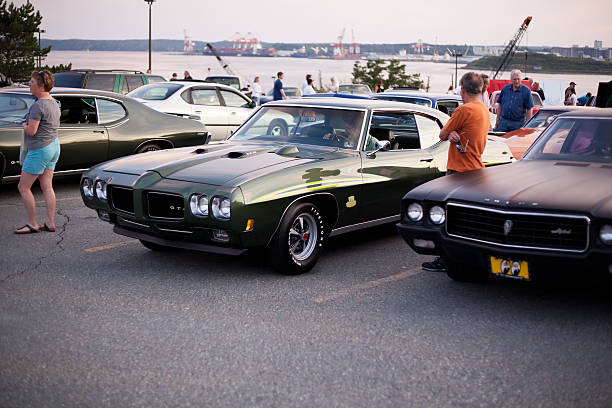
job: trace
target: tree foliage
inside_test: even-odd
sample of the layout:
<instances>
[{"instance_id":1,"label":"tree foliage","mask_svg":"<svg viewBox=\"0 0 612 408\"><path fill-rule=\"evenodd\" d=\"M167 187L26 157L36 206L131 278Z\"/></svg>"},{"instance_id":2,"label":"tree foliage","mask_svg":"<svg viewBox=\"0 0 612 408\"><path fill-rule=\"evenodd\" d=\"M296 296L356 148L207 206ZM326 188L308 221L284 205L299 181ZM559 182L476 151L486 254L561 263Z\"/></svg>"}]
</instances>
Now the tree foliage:
<instances>
[{"instance_id":1,"label":"tree foliage","mask_svg":"<svg viewBox=\"0 0 612 408\"><path fill-rule=\"evenodd\" d=\"M364 66L359 61L355 61L353 68L352 79L353 83L362 83L368 85L373 91L379 78L383 81L384 88L387 89L394 87L408 87L419 88L423 82L420 78L420 73L408 74L405 71L406 67L397 60L391 60L387 61L380 59L375 60L368 60Z\"/></svg>"},{"instance_id":2,"label":"tree foliage","mask_svg":"<svg viewBox=\"0 0 612 408\"><path fill-rule=\"evenodd\" d=\"M24 81L29 79L31 71L35 69L35 59L39 57L44 58L50 52L51 46L40 49L37 39L37 35L42 19L40 12L36 11L33 5L28 1L21 6L15 6L12 2L8 5L6 0L0 0L0 72L14 81ZM50 67L56 69L58 67Z\"/></svg>"}]
</instances>

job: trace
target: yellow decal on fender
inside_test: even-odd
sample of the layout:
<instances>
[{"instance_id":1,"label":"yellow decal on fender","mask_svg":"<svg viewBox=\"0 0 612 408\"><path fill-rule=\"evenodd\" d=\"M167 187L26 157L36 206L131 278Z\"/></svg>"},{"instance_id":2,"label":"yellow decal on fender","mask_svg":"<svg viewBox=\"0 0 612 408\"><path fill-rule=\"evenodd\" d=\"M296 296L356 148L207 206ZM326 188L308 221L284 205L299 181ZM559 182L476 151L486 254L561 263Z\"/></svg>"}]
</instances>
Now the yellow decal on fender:
<instances>
[{"instance_id":1,"label":"yellow decal on fender","mask_svg":"<svg viewBox=\"0 0 612 408\"><path fill-rule=\"evenodd\" d=\"M351 208L355 206L356 206L357 203L354 196L349 196L346 205L347 208Z\"/></svg>"}]
</instances>

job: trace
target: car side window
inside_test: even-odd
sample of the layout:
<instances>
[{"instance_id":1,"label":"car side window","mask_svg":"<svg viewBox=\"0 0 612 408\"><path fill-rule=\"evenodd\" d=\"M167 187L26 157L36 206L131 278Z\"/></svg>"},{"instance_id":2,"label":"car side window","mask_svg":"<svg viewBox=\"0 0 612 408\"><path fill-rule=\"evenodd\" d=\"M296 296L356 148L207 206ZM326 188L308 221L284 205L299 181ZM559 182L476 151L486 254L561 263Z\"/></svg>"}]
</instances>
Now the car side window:
<instances>
[{"instance_id":1,"label":"car side window","mask_svg":"<svg viewBox=\"0 0 612 408\"><path fill-rule=\"evenodd\" d=\"M437 102L438 110L439 110L451 116L455 110L459 105L459 101L445 100L439 101Z\"/></svg>"},{"instance_id":2,"label":"car side window","mask_svg":"<svg viewBox=\"0 0 612 408\"><path fill-rule=\"evenodd\" d=\"M230 107L234 107L247 108L249 107L249 101L248 101L237 93L225 90L220 90L222 96L224 100L226 106Z\"/></svg>"},{"instance_id":3,"label":"car side window","mask_svg":"<svg viewBox=\"0 0 612 408\"><path fill-rule=\"evenodd\" d=\"M54 96L60 103L60 125L77 124L98 124L95 101L94 98L68 97Z\"/></svg>"},{"instance_id":4,"label":"car side window","mask_svg":"<svg viewBox=\"0 0 612 408\"><path fill-rule=\"evenodd\" d=\"M390 142L391 150L420 149L420 143L416 120L414 113L379 112L375 112L373 116L364 149L367 151L374 150L376 141L387 140Z\"/></svg>"},{"instance_id":5,"label":"car side window","mask_svg":"<svg viewBox=\"0 0 612 408\"><path fill-rule=\"evenodd\" d=\"M216 89L192 89L191 93L191 97L193 101L193 104L199 105L212 106L221 106L221 105Z\"/></svg>"},{"instance_id":6,"label":"car side window","mask_svg":"<svg viewBox=\"0 0 612 408\"><path fill-rule=\"evenodd\" d=\"M138 75L126 75L124 79L124 83L127 81L129 91L136 89L141 86L145 84L142 77Z\"/></svg>"},{"instance_id":7,"label":"car side window","mask_svg":"<svg viewBox=\"0 0 612 408\"><path fill-rule=\"evenodd\" d=\"M125 109L120 103L100 98L96 99L97 103L100 124L105 124L117 121L128 115Z\"/></svg>"},{"instance_id":8,"label":"car side window","mask_svg":"<svg viewBox=\"0 0 612 408\"><path fill-rule=\"evenodd\" d=\"M122 89L121 88L121 93L125 95L125 94L129 93L129 87L128 89L127 79L125 78L123 78Z\"/></svg>"},{"instance_id":9,"label":"car side window","mask_svg":"<svg viewBox=\"0 0 612 408\"><path fill-rule=\"evenodd\" d=\"M423 149L431 146L435 144L440 141L439 136L441 128L436 120L422 115L415 115L418 128L419 137L420 143L420 148Z\"/></svg>"},{"instance_id":10,"label":"car side window","mask_svg":"<svg viewBox=\"0 0 612 408\"><path fill-rule=\"evenodd\" d=\"M85 88L89 89L93 89L102 90L113 92L114 90L115 80L116 74L89 74L86 79Z\"/></svg>"}]
</instances>

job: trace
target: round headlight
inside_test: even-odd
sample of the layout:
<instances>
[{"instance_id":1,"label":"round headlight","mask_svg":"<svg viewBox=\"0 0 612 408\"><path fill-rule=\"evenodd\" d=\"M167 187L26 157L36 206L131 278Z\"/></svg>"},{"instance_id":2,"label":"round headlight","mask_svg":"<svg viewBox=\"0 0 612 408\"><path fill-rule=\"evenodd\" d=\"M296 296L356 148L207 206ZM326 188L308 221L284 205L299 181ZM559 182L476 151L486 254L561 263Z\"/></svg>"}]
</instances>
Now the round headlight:
<instances>
[{"instance_id":1,"label":"round headlight","mask_svg":"<svg viewBox=\"0 0 612 408\"><path fill-rule=\"evenodd\" d=\"M96 195L99 199L103 201L107 201L107 183L101 180L97 180L99 181L96 181L95 186Z\"/></svg>"},{"instance_id":2,"label":"round headlight","mask_svg":"<svg viewBox=\"0 0 612 408\"><path fill-rule=\"evenodd\" d=\"M88 178L84 178L82 182L82 190L84 195L88 198L92 198L94 194L94 189L93 180L92 180Z\"/></svg>"},{"instance_id":3,"label":"round headlight","mask_svg":"<svg viewBox=\"0 0 612 408\"><path fill-rule=\"evenodd\" d=\"M220 219L230 219L230 202L229 198L221 197L214 197L212 201L211 209L214 217Z\"/></svg>"},{"instance_id":4,"label":"round headlight","mask_svg":"<svg viewBox=\"0 0 612 408\"><path fill-rule=\"evenodd\" d=\"M604 225L600 230L600 235L599 233L600 238L603 243L608 245L612 245L612 225Z\"/></svg>"},{"instance_id":5,"label":"round headlight","mask_svg":"<svg viewBox=\"0 0 612 408\"><path fill-rule=\"evenodd\" d=\"M197 216L208 216L208 198L206 195L194 194L190 198L190 209L192 213Z\"/></svg>"},{"instance_id":6,"label":"round headlight","mask_svg":"<svg viewBox=\"0 0 612 408\"><path fill-rule=\"evenodd\" d=\"M431 208L429 212L429 216L431 221L435 224L440 224L444 223L445 219L445 210L441 207L436 205Z\"/></svg>"},{"instance_id":7,"label":"round headlight","mask_svg":"<svg viewBox=\"0 0 612 408\"><path fill-rule=\"evenodd\" d=\"M408 206L407 215L409 219L415 222L416 222L421 220L423 216L423 208L420 204L416 203L413 203Z\"/></svg>"},{"instance_id":8,"label":"round headlight","mask_svg":"<svg viewBox=\"0 0 612 408\"><path fill-rule=\"evenodd\" d=\"M221 201L220 208L220 212L222 216L222 217L230 219L231 212L230 208L231 206L231 202L229 198L225 198Z\"/></svg>"}]
</instances>

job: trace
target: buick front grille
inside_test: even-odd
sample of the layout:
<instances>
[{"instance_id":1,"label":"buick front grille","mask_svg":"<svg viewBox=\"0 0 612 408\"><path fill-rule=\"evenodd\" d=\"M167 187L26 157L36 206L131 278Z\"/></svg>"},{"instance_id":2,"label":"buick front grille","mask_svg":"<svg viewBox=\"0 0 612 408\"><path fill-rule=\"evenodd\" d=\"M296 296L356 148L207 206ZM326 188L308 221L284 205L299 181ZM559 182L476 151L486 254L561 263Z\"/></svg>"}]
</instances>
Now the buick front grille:
<instances>
[{"instance_id":1,"label":"buick front grille","mask_svg":"<svg viewBox=\"0 0 612 408\"><path fill-rule=\"evenodd\" d=\"M179 220L184 218L184 199L182 195L156 192L147 192L147 197L148 213L151 218L170 219Z\"/></svg>"},{"instance_id":2,"label":"buick front grille","mask_svg":"<svg viewBox=\"0 0 612 408\"><path fill-rule=\"evenodd\" d=\"M109 186L109 198L112 208L130 214L134 215L134 208L133 189L129 188L122 187L116 186Z\"/></svg>"},{"instance_id":3,"label":"buick front grille","mask_svg":"<svg viewBox=\"0 0 612 408\"><path fill-rule=\"evenodd\" d=\"M516 210L505 210L454 203L448 203L446 229L449 236L509 247L520 248L554 250L569 252L582 252L588 249L590 220L587 216L545 213Z\"/></svg>"}]
</instances>

